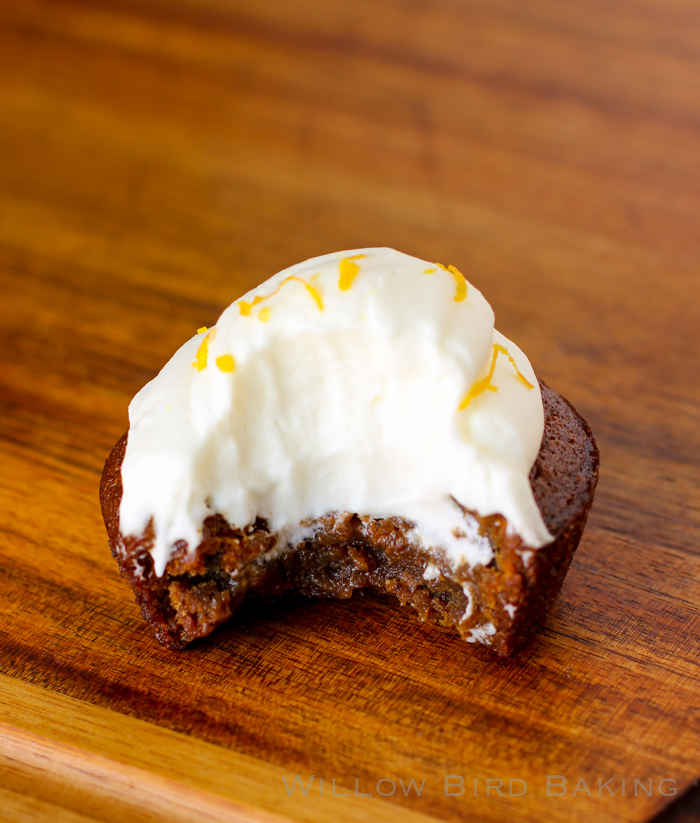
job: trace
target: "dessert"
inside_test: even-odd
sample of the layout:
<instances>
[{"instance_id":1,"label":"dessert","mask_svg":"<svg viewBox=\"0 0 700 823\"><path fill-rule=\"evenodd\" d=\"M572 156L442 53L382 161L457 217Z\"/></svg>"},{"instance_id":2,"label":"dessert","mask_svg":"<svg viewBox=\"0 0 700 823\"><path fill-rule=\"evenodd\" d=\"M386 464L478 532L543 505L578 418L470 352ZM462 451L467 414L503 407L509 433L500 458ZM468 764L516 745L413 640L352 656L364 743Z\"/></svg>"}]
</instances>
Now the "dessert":
<instances>
[{"instance_id":1,"label":"dessert","mask_svg":"<svg viewBox=\"0 0 700 823\"><path fill-rule=\"evenodd\" d=\"M101 480L101 503L113 554L159 640L173 650L207 634L230 617L244 598L265 599L293 591L313 596L346 598L359 588L390 593L414 607L421 620L456 628L466 641L482 643L501 655L511 654L527 640L558 593L584 527L597 482L598 451L588 425L563 398L538 381L526 356L494 328L494 312L481 294L458 271L386 249L365 249L317 257L279 273L228 307L213 329L200 329L130 403L130 428L110 454Z\"/></svg>"}]
</instances>

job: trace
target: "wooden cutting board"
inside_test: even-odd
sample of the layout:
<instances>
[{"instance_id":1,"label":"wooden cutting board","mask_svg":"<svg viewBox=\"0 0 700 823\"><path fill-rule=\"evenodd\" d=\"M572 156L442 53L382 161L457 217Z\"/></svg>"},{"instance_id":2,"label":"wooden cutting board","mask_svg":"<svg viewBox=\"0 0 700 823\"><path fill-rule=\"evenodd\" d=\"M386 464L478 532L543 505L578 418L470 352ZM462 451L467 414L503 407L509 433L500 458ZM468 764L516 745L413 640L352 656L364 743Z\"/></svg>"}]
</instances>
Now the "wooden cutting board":
<instances>
[{"instance_id":1,"label":"wooden cutting board","mask_svg":"<svg viewBox=\"0 0 700 823\"><path fill-rule=\"evenodd\" d=\"M700 161L700 19L696 7L678 0L584 2L323 0L27 0L0 4L0 591L0 807L2 820L589 821L695 820L692 781L700 775ZM325 252L380 244L460 267L495 307L498 328L527 351L538 374L575 404L592 426L603 455L600 482L590 522L554 611L532 644L515 660L502 662L375 596L340 602L289 602L263 612L241 611L226 628L188 652L170 653L155 642L109 552L98 506L98 480L108 451L127 427L127 402L198 326L210 325L231 301L285 265Z\"/></svg>"}]
</instances>

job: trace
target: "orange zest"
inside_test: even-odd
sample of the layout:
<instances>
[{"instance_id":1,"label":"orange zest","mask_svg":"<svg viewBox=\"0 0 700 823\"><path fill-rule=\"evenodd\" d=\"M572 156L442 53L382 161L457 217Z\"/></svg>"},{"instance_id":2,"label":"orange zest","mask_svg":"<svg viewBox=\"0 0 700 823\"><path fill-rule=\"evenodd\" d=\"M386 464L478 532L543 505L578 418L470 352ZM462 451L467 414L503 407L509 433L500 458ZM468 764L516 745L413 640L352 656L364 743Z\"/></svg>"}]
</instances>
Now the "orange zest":
<instances>
[{"instance_id":1,"label":"orange zest","mask_svg":"<svg viewBox=\"0 0 700 823\"><path fill-rule=\"evenodd\" d=\"M232 355L227 354L217 357L216 362L219 369L223 372L233 372L235 369L235 361Z\"/></svg>"},{"instance_id":2,"label":"orange zest","mask_svg":"<svg viewBox=\"0 0 700 823\"><path fill-rule=\"evenodd\" d=\"M497 360L499 354L504 354L509 360L516 372L518 378L530 389L535 388L522 374L519 370L515 361L506 348L498 344L493 344L493 353L488 375L475 383L465 397L457 410L461 411L465 409L475 397L487 390L493 391L497 391L497 387L491 384Z\"/></svg>"},{"instance_id":3,"label":"orange zest","mask_svg":"<svg viewBox=\"0 0 700 823\"><path fill-rule=\"evenodd\" d=\"M197 352L195 361L191 363L199 372L206 368L208 355L208 341L214 339L216 331L215 328L207 333L199 347Z\"/></svg>"},{"instance_id":4,"label":"orange zest","mask_svg":"<svg viewBox=\"0 0 700 823\"><path fill-rule=\"evenodd\" d=\"M196 354L196 360L192 364L198 371L202 371L206 367L207 363L208 351L207 339L206 337L200 346Z\"/></svg>"},{"instance_id":5,"label":"orange zest","mask_svg":"<svg viewBox=\"0 0 700 823\"><path fill-rule=\"evenodd\" d=\"M240 314L244 316L249 316L253 308L260 303L276 295L282 288L286 284L291 281L296 281L304 285L311 296L318 306L319 310L323 311L323 302L320 294L315 287L301 278L296 276L290 276L283 280L280 284L271 294L263 296L256 296L252 302L240 301L239 306Z\"/></svg>"},{"instance_id":6,"label":"orange zest","mask_svg":"<svg viewBox=\"0 0 700 823\"><path fill-rule=\"evenodd\" d=\"M466 299L467 295L467 282L465 277L457 268L452 265L446 266L440 263L436 263L439 267L453 275L456 283L456 293L454 299L455 302L460 302Z\"/></svg>"},{"instance_id":7,"label":"orange zest","mask_svg":"<svg viewBox=\"0 0 700 823\"><path fill-rule=\"evenodd\" d=\"M339 290L349 290L352 286L354 280L359 271L360 267L353 261L367 257L361 254L350 257L344 258L340 261L339 268L340 271L339 284Z\"/></svg>"}]
</instances>

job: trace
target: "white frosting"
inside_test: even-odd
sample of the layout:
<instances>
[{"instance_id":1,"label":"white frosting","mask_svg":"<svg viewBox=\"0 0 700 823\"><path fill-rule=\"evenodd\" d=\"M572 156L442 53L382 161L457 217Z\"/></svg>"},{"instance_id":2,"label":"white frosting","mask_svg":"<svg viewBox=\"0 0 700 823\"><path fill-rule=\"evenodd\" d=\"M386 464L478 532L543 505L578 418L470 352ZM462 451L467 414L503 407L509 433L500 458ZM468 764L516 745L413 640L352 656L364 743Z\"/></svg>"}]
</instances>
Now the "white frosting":
<instances>
[{"instance_id":1,"label":"white frosting","mask_svg":"<svg viewBox=\"0 0 700 823\"><path fill-rule=\"evenodd\" d=\"M486 515L500 513L531 549L551 541L527 478L540 446L544 424L542 401L533 370L524 353L493 328L494 312L481 294L458 273L389 249L364 249L317 257L279 273L225 309L215 328L198 334L181 347L158 375L136 395L129 408L130 428L122 470L121 532L126 535L141 535L152 518L155 532L153 552L157 574L162 574L177 540L197 547L204 519L217 511L241 529L264 517L273 530L295 534L299 524L330 513L348 511L371 517L401 516L415 523L414 537L424 545L443 550L451 565L488 563L492 556L490 545L461 507Z\"/></svg>"},{"instance_id":2,"label":"white frosting","mask_svg":"<svg viewBox=\"0 0 700 823\"><path fill-rule=\"evenodd\" d=\"M472 588L470 584L466 582L462 584L462 589L467 601L467 606L461 618L460 622L464 622L470 618L474 610L474 597Z\"/></svg>"},{"instance_id":3,"label":"white frosting","mask_svg":"<svg viewBox=\"0 0 700 823\"><path fill-rule=\"evenodd\" d=\"M470 643L479 642L486 645L490 645L490 639L497 631L493 623L487 623L471 629L469 636L464 639Z\"/></svg>"},{"instance_id":4,"label":"white frosting","mask_svg":"<svg viewBox=\"0 0 700 823\"><path fill-rule=\"evenodd\" d=\"M422 576L424 580L432 580L439 579L441 575L440 569L437 565L429 563L427 564Z\"/></svg>"}]
</instances>

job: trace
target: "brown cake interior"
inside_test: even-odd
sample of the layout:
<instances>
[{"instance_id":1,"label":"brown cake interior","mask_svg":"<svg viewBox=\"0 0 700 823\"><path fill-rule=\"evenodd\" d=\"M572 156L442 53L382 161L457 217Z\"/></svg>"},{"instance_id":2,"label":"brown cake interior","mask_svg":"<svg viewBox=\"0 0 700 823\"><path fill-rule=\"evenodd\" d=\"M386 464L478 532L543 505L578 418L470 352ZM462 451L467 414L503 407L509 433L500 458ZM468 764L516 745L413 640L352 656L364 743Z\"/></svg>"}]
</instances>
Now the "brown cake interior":
<instances>
[{"instance_id":1,"label":"brown cake interior","mask_svg":"<svg viewBox=\"0 0 700 823\"><path fill-rule=\"evenodd\" d=\"M507 656L524 644L541 621L559 590L581 536L593 498L598 474L599 454L588 425L566 400L540 383L546 420L542 445L529 476L534 495L553 541L538 550L528 549L519 537L506 534L506 520L500 515L483 517L471 512L493 547L494 558L489 565L452 569L439 552L423 551L408 539L413 524L400 518L370 519L350 512L332 513L313 524L314 536L293 547L279 546L262 519L240 531L218 514L205 520L202 542L190 553L185 544L178 546L162 577L156 577L150 551L154 539L151 526L138 539L120 534L121 469L128 433L116 444L106 463L100 490L103 513L113 553L123 574L130 582L145 618L155 627L157 638L170 649L181 649L194 639L207 635L229 618L245 598L262 600L292 591L315 597L349 598L357 588L394 594L402 604L414 606L420 620L456 628L469 643L479 639L500 655ZM428 565L437 566L440 573L426 580L423 575Z\"/></svg>"}]
</instances>

